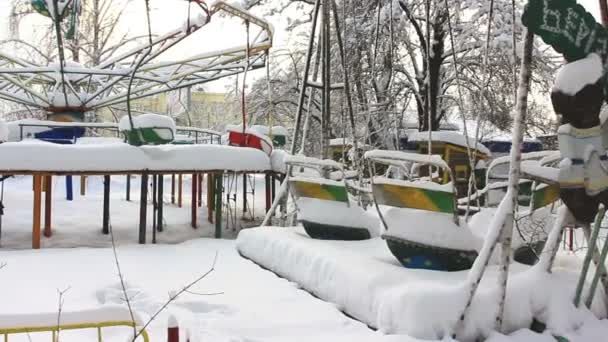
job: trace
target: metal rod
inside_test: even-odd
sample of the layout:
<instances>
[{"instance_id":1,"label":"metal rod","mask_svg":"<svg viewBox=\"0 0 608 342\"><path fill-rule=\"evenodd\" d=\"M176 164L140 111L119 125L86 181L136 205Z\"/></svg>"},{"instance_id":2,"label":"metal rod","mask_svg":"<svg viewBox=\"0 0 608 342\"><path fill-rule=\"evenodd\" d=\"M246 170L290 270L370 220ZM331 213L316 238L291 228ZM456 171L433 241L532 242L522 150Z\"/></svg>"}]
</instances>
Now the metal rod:
<instances>
[{"instance_id":1,"label":"metal rod","mask_svg":"<svg viewBox=\"0 0 608 342\"><path fill-rule=\"evenodd\" d=\"M109 229L110 213L110 175L104 175L104 179L103 183L104 187L103 196L103 214L102 233L106 235L110 233Z\"/></svg>"},{"instance_id":2,"label":"metal rod","mask_svg":"<svg viewBox=\"0 0 608 342\"><path fill-rule=\"evenodd\" d=\"M222 210L223 178L223 173L217 173L215 176L215 193L216 197L215 210L215 238L221 238L222 232Z\"/></svg>"},{"instance_id":3,"label":"metal rod","mask_svg":"<svg viewBox=\"0 0 608 342\"><path fill-rule=\"evenodd\" d=\"M44 176L45 188L45 211L44 234L45 237L51 237L52 235L51 220L52 222L52 176Z\"/></svg>"},{"instance_id":4,"label":"metal rod","mask_svg":"<svg viewBox=\"0 0 608 342\"><path fill-rule=\"evenodd\" d=\"M197 203L196 205L197 197L197 174L192 174L191 195L191 224L192 228L196 229L197 227Z\"/></svg>"},{"instance_id":5,"label":"metal rod","mask_svg":"<svg viewBox=\"0 0 608 342\"><path fill-rule=\"evenodd\" d=\"M132 175L128 174L126 176L126 201L130 201L131 189L131 176Z\"/></svg>"},{"instance_id":6,"label":"metal rod","mask_svg":"<svg viewBox=\"0 0 608 342\"><path fill-rule=\"evenodd\" d=\"M156 244L157 221L157 183L158 175L152 175L152 206L153 210L152 217L152 244Z\"/></svg>"},{"instance_id":7,"label":"metal rod","mask_svg":"<svg viewBox=\"0 0 608 342\"><path fill-rule=\"evenodd\" d=\"M164 184L164 177L161 173L158 177L157 194L158 194L157 205L157 228L158 232L162 232L164 230L163 223L163 210L164 204L163 200Z\"/></svg>"},{"instance_id":8,"label":"metal rod","mask_svg":"<svg viewBox=\"0 0 608 342\"><path fill-rule=\"evenodd\" d=\"M307 82L309 75L310 67L314 44L317 21L320 8L320 0L316 0L314 10L313 8L312 25L311 33L309 41L306 60L303 75L302 82ZM291 150L291 154L295 154L297 150L297 137L301 128L301 121L305 98L306 92L306 88L303 84L300 91L300 95L298 103L298 108L296 113L296 117Z\"/></svg>"},{"instance_id":9,"label":"metal rod","mask_svg":"<svg viewBox=\"0 0 608 342\"><path fill-rule=\"evenodd\" d=\"M68 201L72 201L73 199L73 179L71 175L67 175L65 180L66 182L66 200Z\"/></svg>"},{"instance_id":10,"label":"metal rod","mask_svg":"<svg viewBox=\"0 0 608 342\"><path fill-rule=\"evenodd\" d=\"M595 252L597 244L597 240L602 221L606 210L602 203L601 204L592 230L588 242L588 249L584 259L581 271L579 277L575 293L574 304L577 308L580 306L580 302L582 295L583 288L589 269L592 259L593 253Z\"/></svg>"},{"instance_id":11,"label":"metal rod","mask_svg":"<svg viewBox=\"0 0 608 342\"><path fill-rule=\"evenodd\" d=\"M42 180L42 176L38 175L33 175L33 190L34 194L33 199L33 217L32 240L32 249L39 249L41 241L41 204Z\"/></svg>"},{"instance_id":12,"label":"metal rod","mask_svg":"<svg viewBox=\"0 0 608 342\"><path fill-rule=\"evenodd\" d=\"M148 183L148 174L145 173L141 175L140 200L140 211L139 234L139 244L146 244L146 236L147 214L147 205Z\"/></svg>"}]
</instances>

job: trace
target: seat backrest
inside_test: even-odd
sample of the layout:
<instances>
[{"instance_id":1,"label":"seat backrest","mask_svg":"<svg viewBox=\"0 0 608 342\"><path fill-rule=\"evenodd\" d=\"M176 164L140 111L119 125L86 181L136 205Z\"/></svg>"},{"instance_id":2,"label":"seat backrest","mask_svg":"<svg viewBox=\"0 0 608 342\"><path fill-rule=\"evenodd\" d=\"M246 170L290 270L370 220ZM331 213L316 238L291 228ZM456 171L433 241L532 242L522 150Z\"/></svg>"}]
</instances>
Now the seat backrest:
<instances>
[{"instance_id":1,"label":"seat backrest","mask_svg":"<svg viewBox=\"0 0 608 342\"><path fill-rule=\"evenodd\" d=\"M324 180L316 182L314 178L304 179L297 177L292 177L289 182L291 190L296 197L297 198L304 197L317 199L334 201L348 203L348 194L346 188L342 183Z\"/></svg>"},{"instance_id":2,"label":"seat backrest","mask_svg":"<svg viewBox=\"0 0 608 342\"><path fill-rule=\"evenodd\" d=\"M399 184L391 182L374 182L373 187L373 192L377 202L379 204L402 208L407 208L454 214L455 210L455 195L453 191L445 191L422 186L418 186L404 182L404 184Z\"/></svg>"},{"instance_id":3,"label":"seat backrest","mask_svg":"<svg viewBox=\"0 0 608 342\"><path fill-rule=\"evenodd\" d=\"M541 184L535 188L532 193L531 204L531 211L538 209L551 204L555 202L560 199L560 188L559 184Z\"/></svg>"}]
</instances>

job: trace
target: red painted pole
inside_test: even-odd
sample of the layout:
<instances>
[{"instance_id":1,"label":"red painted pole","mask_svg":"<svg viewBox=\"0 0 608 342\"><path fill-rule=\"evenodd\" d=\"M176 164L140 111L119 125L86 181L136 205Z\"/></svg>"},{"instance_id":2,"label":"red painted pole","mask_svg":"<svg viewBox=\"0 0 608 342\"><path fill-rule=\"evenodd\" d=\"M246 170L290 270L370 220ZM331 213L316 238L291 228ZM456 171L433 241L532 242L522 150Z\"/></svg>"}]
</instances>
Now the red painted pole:
<instances>
[{"instance_id":1,"label":"red painted pole","mask_svg":"<svg viewBox=\"0 0 608 342\"><path fill-rule=\"evenodd\" d=\"M167 342L179 342L179 328L178 323L175 317L171 315L168 320L167 337Z\"/></svg>"}]
</instances>

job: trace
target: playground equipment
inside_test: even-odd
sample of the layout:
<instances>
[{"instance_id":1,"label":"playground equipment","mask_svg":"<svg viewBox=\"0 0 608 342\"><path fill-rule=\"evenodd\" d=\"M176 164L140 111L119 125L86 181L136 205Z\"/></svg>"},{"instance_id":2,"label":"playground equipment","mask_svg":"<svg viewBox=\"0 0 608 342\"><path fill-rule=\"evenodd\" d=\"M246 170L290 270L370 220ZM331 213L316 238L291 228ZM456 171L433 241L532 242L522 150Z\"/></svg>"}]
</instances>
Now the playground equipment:
<instances>
[{"instance_id":1,"label":"playground equipment","mask_svg":"<svg viewBox=\"0 0 608 342\"><path fill-rule=\"evenodd\" d=\"M4 341L9 341L9 336L33 333L46 332L51 333L52 338L51 341L56 341L58 336L62 331L96 329L97 341L103 341L102 328L124 327L126 331L133 333L133 328L137 329L139 336L137 340L146 342L150 341L148 333L143 327L144 323L136 313L132 316L129 310L125 307L111 306L107 306L102 308L69 312L67 311L61 313L61 321L58 323L57 312L49 313L22 314L0 315L0 336L4 336Z\"/></svg>"},{"instance_id":2,"label":"playground equipment","mask_svg":"<svg viewBox=\"0 0 608 342\"><path fill-rule=\"evenodd\" d=\"M267 22L238 7L219 1L210 6L199 0L189 0L193 8L184 25L166 34L150 38L148 42L120 54L106 58L96 65L86 67L66 59L64 40L74 38L64 33L63 25L68 13L77 19L80 1L34 0L32 4L36 10L53 20L57 42L58 60L45 66L0 52L0 98L47 112L51 121L83 121L85 113L103 108L125 103L164 92L186 88L243 72L263 67L267 60L268 52L272 45L272 29ZM168 50L209 23L212 18L224 14L243 19L248 29L252 26L255 34L253 39L243 46L186 57L180 60L158 62L159 58ZM130 119L131 132L127 134L129 141L136 145L166 143L167 139L155 129L135 127Z\"/></svg>"},{"instance_id":3,"label":"playground equipment","mask_svg":"<svg viewBox=\"0 0 608 342\"><path fill-rule=\"evenodd\" d=\"M432 154L440 155L444 161L448 164L454 177L453 181L456 190L456 194L460 198L468 195L469 178L472 176L476 178L476 184L478 188L484 188L485 170L485 163L492 157L491 153L485 146L471 138L469 138L458 132L446 131L441 131L437 132L432 132L432 138L430 143ZM419 132L408 135L408 149L416 150L421 154L429 154L428 150L429 142L429 132ZM469 155L467 148L468 143L475 168L471 170ZM443 183L447 182L447 173L443 173Z\"/></svg>"},{"instance_id":4,"label":"playground equipment","mask_svg":"<svg viewBox=\"0 0 608 342\"><path fill-rule=\"evenodd\" d=\"M235 146L248 147L258 149L263 151L269 155L272 153L273 147L273 141L267 136L251 128L247 128L243 130L242 126L231 125L227 127L229 145Z\"/></svg>"},{"instance_id":5,"label":"playground equipment","mask_svg":"<svg viewBox=\"0 0 608 342\"><path fill-rule=\"evenodd\" d=\"M171 143L175 138L175 122L171 117L163 115L153 114L144 114L132 118L125 116L119 121L119 129L124 135L128 143L135 146L148 145L157 145Z\"/></svg>"},{"instance_id":6,"label":"playground equipment","mask_svg":"<svg viewBox=\"0 0 608 342\"><path fill-rule=\"evenodd\" d=\"M287 177L290 191L294 198L298 212L298 219L306 231L312 238L319 239L342 240L361 240L370 238L377 224L356 202L349 193L349 187L347 181L348 176L356 177L356 172L345 171L342 165L332 160L322 160L314 158L299 156L291 156L284 160L290 171Z\"/></svg>"},{"instance_id":7,"label":"playground equipment","mask_svg":"<svg viewBox=\"0 0 608 342\"><path fill-rule=\"evenodd\" d=\"M386 231L382 235L392 253L405 267L437 270L456 271L470 268L477 255L477 250L482 242L459 220L456 205L456 192L451 169L438 155L425 155L394 151L373 150L366 153L364 157L369 162L372 173L376 175L379 165L390 166L400 169L407 179L399 180L379 176L372 176L372 190L377 210ZM432 169L431 177L414 175L413 169L428 170L429 165ZM380 205L391 207L386 211L381 210ZM449 180L444 184L440 184L439 180Z\"/></svg>"}]
</instances>

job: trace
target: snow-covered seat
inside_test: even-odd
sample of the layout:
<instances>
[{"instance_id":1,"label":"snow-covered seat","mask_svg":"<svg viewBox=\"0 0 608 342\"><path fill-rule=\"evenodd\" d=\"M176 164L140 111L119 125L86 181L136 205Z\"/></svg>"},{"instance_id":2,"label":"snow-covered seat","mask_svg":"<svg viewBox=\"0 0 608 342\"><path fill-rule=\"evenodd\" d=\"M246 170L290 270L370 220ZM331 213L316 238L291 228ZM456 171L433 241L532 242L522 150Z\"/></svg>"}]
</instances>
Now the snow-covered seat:
<instances>
[{"instance_id":1,"label":"snow-covered seat","mask_svg":"<svg viewBox=\"0 0 608 342\"><path fill-rule=\"evenodd\" d=\"M373 150L366 153L365 158L371 162L374 172L377 164L406 168L407 165L416 164L420 167L426 165L439 169L448 176L449 183L438 184L428 179L395 180L382 176L372 176L372 190L376 204L390 207L384 211L378 208L378 212L386 229L382 235L392 253L405 267L452 271L469 269L477 256L477 250L481 244L479 239L464 225L460 222L456 208L456 191L454 187L452 173L446 162L438 155L426 155L396 151Z\"/></svg>"},{"instance_id":2,"label":"snow-covered seat","mask_svg":"<svg viewBox=\"0 0 608 342\"><path fill-rule=\"evenodd\" d=\"M106 305L97 308L75 311L62 311L60 323L58 320L58 316L57 312L50 312L46 313L42 312L17 314L0 314L0 336L4 335L5 341L8 341L8 335L28 334L32 332L48 332L54 335L59 331L74 330L97 329L97 340L102 341L102 328L113 327L125 327L127 331L132 331L133 327L136 328L140 336L137 340L149 341L149 335L145 328L145 321L141 318L137 312L132 312L127 308L123 306L113 305Z\"/></svg>"},{"instance_id":3,"label":"snow-covered seat","mask_svg":"<svg viewBox=\"0 0 608 342\"><path fill-rule=\"evenodd\" d=\"M366 211L355 203L351 203L346 182L347 174L340 163L332 160L324 160L298 155L285 157L285 163L291 171L288 175L290 190L296 199L296 203L298 210L298 219L310 236L317 239L346 240L361 240L370 238L378 223L375 219L371 218Z\"/></svg>"},{"instance_id":4,"label":"snow-covered seat","mask_svg":"<svg viewBox=\"0 0 608 342\"><path fill-rule=\"evenodd\" d=\"M119 122L119 129L125 136L128 143L135 146L148 145L158 145L170 143L174 140L176 127L173 119L169 116L154 114L144 114L130 118L127 116L123 116Z\"/></svg>"},{"instance_id":5,"label":"snow-covered seat","mask_svg":"<svg viewBox=\"0 0 608 342\"><path fill-rule=\"evenodd\" d=\"M263 151L270 156L272 152L273 148L273 143L271 139L267 136L249 128L248 128L243 131L243 126L233 125L229 125L226 129L228 133L228 143L233 146L248 147L258 149Z\"/></svg>"}]
</instances>

